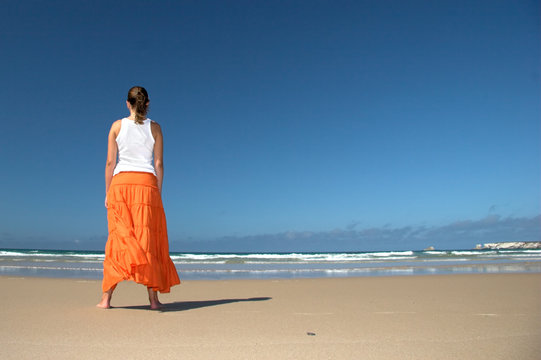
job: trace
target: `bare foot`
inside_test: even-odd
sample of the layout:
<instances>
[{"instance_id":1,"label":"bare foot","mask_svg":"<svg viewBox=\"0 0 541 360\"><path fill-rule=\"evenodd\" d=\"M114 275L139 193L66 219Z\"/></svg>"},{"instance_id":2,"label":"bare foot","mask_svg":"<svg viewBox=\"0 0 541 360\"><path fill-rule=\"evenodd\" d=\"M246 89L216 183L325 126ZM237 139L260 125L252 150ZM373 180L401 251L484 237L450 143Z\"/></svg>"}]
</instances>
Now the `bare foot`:
<instances>
[{"instance_id":1,"label":"bare foot","mask_svg":"<svg viewBox=\"0 0 541 360\"><path fill-rule=\"evenodd\" d=\"M111 308L110 303L112 295L112 290L110 290L108 291L103 293L102 296L101 300L96 306L96 307L104 309L108 309Z\"/></svg>"},{"instance_id":2,"label":"bare foot","mask_svg":"<svg viewBox=\"0 0 541 360\"><path fill-rule=\"evenodd\" d=\"M150 309L153 310L158 310L163 308L163 304L159 301L157 292L150 288L148 288L149 299L150 303Z\"/></svg>"}]
</instances>

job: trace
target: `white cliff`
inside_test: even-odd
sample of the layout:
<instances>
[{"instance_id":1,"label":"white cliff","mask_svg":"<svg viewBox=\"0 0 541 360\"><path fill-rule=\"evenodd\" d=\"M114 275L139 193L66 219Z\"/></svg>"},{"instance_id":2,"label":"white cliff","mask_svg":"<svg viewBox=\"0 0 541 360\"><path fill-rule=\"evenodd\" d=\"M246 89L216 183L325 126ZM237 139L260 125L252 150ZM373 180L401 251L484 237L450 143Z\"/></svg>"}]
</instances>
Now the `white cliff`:
<instances>
[{"instance_id":1,"label":"white cliff","mask_svg":"<svg viewBox=\"0 0 541 360\"><path fill-rule=\"evenodd\" d=\"M492 249L496 250L501 249L541 249L541 242L500 242L498 243L493 243L477 244L475 249Z\"/></svg>"}]
</instances>

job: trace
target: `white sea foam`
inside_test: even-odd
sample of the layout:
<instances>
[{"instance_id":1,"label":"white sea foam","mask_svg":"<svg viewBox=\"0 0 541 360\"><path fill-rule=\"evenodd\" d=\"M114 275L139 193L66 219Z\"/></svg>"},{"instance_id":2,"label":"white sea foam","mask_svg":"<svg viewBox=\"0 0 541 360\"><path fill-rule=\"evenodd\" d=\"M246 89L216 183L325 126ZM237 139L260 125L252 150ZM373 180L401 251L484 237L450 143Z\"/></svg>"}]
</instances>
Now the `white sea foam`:
<instances>
[{"instance_id":1,"label":"white sea foam","mask_svg":"<svg viewBox=\"0 0 541 360\"><path fill-rule=\"evenodd\" d=\"M23 253L11 251L6 251L0 250L0 256L10 256L14 257L19 256L28 256L28 253Z\"/></svg>"},{"instance_id":2,"label":"white sea foam","mask_svg":"<svg viewBox=\"0 0 541 360\"><path fill-rule=\"evenodd\" d=\"M75 257L89 259L95 259L102 260L106 257L105 256L104 254L69 254L66 256Z\"/></svg>"},{"instance_id":3,"label":"white sea foam","mask_svg":"<svg viewBox=\"0 0 541 360\"><path fill-rule=\"evenodd\" d=\"M446 255L449 253L446 251L435 251L429 250L431 251L426 251L422 252L425 254L432 255Z\"/></svg>"},{"instance_id":4,"label":"white sea foam","mask_svg":"<svg viewBox=\"0 0 541 360\"><path fill-rule=\"evenodd\" d=\"M104 254L99 254L68 252L60 252L56 253L50 252L44 252L32 251L24 252L14 251L0 250L0 256L13 257L27 257L40 258L44 257L57 258L64 258L71 257L87 259L99 259L104 260Z\"/></svg>"},{"instance_id":5,"label":"white sea foam","mask_svg":"<svg viewBox=\"0 0 541 360\"><path fill-rule=\"evenodd\" d=\"M404 251L400 252L386 252L364 253L304 253L268 254L255 253L251 254L174 254L170 256L175 263L191 262L212 263L223 263L237 260L246 263L283 262L293 263L296 262L351 262L360 261L379 260L383 259L387 260L414 259L416 256L413 251Z\"/></svg>"},{"instance_id":6,"label":"white sea foam","mask_svg":"<svg viewBox=\"0 0 541 360\"><path fill-rule=\"evenodd\" d=\"M396 252L392 251L390 252L382 252L368 253L372 256L380 257L397 256L410 256L414 254L413 251L406 251Z\"/></svg>"},{"instance_id":7,"label":"white sea foam","mask_svg":"<svg viewBox=\"0 0 541 360\"><path fill-rule=\"evenodd\" d=\"M496 251L466 251L460 250L462 251L451 251L451 254L455 255L470 256L475 256L486 255L490 254L491 255L498 254L498 252Z\"/></svg>"}]
</instances>

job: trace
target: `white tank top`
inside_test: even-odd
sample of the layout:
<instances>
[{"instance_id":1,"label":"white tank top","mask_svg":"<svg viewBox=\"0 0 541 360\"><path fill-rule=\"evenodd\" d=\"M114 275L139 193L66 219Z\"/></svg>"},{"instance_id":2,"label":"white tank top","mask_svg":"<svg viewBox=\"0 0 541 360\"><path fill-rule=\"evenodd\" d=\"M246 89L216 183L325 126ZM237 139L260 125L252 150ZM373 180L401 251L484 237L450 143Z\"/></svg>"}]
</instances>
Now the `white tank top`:
<instances>
[{"instance_id":1,"label":"white tank top","mask_svg":"<svg viewBox=\"0 0 541 360\"><path fill-rule=\"evenodd\" d=\"M118 162L115 167L113 175L117 174L124 171L148 172L156 175L153 163L153 151L155 141L151 131L151 119L144 120L143 124L136 124L134 120L123 118L121 121L121 128L116 140L118 148Z\"/></svg>"}]
</instances>

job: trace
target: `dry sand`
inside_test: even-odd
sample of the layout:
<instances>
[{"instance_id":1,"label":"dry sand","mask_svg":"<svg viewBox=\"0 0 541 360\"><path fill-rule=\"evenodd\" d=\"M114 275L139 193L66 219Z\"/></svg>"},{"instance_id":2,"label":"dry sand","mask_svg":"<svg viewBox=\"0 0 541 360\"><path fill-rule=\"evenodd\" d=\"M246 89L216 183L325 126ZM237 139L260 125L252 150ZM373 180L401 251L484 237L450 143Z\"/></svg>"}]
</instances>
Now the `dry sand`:
<instances>
[{"instance_id":1,"label":"dry sand","mask_svg":"<svg viewBox=\"0 0 541 360\"><path fill-rule=\"evenodd\" d=\"M489 275L448 275L359 278L209 281L187 281L160 297L167 305L164 311L148 311L145 287L129 282L120 283L115 293L110 311L94 308L100 297L100 281L2 277L0 359L334 359L528 359L541 360L541 274L493 274Z\"/></svg>"}]
</instances>

